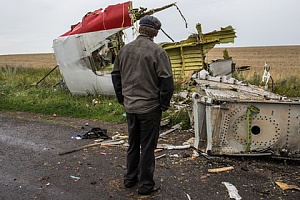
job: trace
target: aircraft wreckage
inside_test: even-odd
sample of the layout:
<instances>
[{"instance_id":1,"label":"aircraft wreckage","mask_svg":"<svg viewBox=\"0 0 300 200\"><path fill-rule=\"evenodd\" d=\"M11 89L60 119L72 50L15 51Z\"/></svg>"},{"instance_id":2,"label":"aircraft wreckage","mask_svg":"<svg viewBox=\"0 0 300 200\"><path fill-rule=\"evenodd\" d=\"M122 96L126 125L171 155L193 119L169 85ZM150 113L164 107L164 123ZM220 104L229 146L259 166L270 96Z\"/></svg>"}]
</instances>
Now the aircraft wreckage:
<instances>
[{"instance_id":1,"label":"aircraft wreckage","mask_svg":"<svg viewBox=\"0 0 300 200\"><path fill-rule=\"evenodd\" d=\"M295 159L300 159L300 103L275 94L256 86L246 85L230 76L236 70L231 58L215 61L208 65L205 61L205 55L217 44L233 42L236 36L234 29L230 26L208 33L202 33L201 24L196 24L197 33L191 35L185 40L178 42L167 42L159 44L168 52L171 61L175 82L191 79L196 83L196 92L192 95L193 105L193 122L195 133L195 142L194 147L210 155L229 155L242 156L267 155L277 157L285 157ZM134 27L134 23L144 16L149 15L176 5L176 3L148 11L144 8L132 9L132 1L123 3L109 6L105 9L100 9L86 14L80 23L71 26L70 30L53 41L53 48L58 65L64 81L71 93L75 95L79 94L83 95L94 94L114 95L110 72L111 72L114 59L120 49L124 46L123 31L130 27Z\"/></svg>"},{"instance_id":2,"label":"aircraft wreckage","mask_svg":"<svg viewBox=\"0 0 300 200\"><path fill-rule=\"evenodd\" d=\"M300 159L300 102L290 100L284 97L265 90L259 87L250 85L246 85L231 78L227 80L227 76L222 76L210 77L209 75L204 78L193 79L198 83L197 90L193 95L194 131L195 129L195 147L211 155L238 155L242 156L267 155L277 157L287 157L295 159Z\"/></svg>"},{"instance_id":3,"label":"aircraft wreckage","mask_svg":"<svg viewBox=\"0 0 300 200\"><path fill-rule=\"evenodd\" d=\"M112 64L119 50L124 46L123 35L123 31L130 27L134 27L134 23L144 16L158 12L176 5L176 3L170 4L163 7L147 11L145 8L133 9L130 1L125 3L108 6L105 10L101 9L86 14L80 23L71 26L71 30L65 33L53 41L53 47L55 55L60 71L69 90L73 94L97 94L114 95L114 91L111 79ZM235 32L233 28L229 26L220 30L205 34L202 33L200 24L196 24L197 33L191 35L186 41L165 43L160 44L168 53L170 57L175 80L183 79L187 74L203 69L205 62L205 54L217 44L224 43L233 42L235 37Z\"/></svg>"}]
</instances>

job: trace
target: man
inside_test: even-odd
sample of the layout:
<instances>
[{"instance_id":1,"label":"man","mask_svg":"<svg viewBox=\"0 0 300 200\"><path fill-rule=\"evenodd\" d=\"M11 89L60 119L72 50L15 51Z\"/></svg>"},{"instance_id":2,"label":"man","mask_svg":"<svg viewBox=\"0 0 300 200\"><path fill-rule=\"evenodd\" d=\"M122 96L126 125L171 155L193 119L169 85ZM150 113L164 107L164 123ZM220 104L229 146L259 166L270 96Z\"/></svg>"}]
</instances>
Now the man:
<instances>
[{"instance_id":1,"label":"man","mask_svg":"<svg viewBox=\"0 0 300 200\"><path fill-rule=\"evenodd\" d=\"M169 57L165 50L154 42L153 39L157 35L161 25L160 21L156 18L152 16L146 16L140 19L139 36L133 41L122 48L119 52L114 63L114 68L112 72L112 79L118 102L124 105L126 112L127 124L128 122L129 146L127 152L127 170L124 176L124 181L125 187L129 188L140 182L138 193L142 195L146 195L156 190L154 178L155 158L154 151L156 147L159 135L159 130L162 112L168 109L174 88L173 83L172 71Z\"/></svg>"}]
</instances>

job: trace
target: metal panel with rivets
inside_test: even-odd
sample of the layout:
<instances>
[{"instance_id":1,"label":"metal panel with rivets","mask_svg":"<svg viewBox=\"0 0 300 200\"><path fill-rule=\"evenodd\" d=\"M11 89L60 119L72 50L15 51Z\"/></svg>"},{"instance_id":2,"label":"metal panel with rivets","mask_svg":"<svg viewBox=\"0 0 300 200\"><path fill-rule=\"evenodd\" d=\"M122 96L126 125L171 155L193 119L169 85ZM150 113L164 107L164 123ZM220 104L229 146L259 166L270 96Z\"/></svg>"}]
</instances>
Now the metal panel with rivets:
<instances>
[{"instance_id":1,"label":"metal panel with rivets","mask_svg":"<svg viewBox=\"0 0 300 200\"><path fill-rule=\"evenodd\" d=\"M270 155L284 157L300 158L300 102L287 99L283 97L254 86L251 87L243 85L226 84L215 82L213 83L206 80L197 80L198 84L198 93L193 94L193 99L194 105L193 110L195 118L194 124L195 132L195 147L212 155ZM249 111L250 107L256 108L257 113ZM201 122L195 119L202 119ZM201 117L198 115L206 115Z\"/></svg>"}]
</instances>

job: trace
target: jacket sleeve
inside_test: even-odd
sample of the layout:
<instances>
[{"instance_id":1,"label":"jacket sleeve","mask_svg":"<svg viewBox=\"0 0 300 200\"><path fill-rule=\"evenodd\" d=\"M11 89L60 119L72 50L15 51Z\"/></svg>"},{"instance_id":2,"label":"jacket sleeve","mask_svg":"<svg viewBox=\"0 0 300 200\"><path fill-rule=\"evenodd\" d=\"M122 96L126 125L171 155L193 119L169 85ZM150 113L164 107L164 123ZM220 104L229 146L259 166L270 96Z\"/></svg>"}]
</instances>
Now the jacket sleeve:
<instances>
[{"instance_id":1,"label":"jacket sleeve","mask_svg":"<svg viewBox=\"0 0 300 200\"><path fill-rule=\"evenodd\" d=\"M116 96L119 103L123 105L124 99L122 92L122 86L120 70L119 69L118 58L117 58L114 63L114 67L112 73L111 72L112 80Z\"/></svg>"},{"instance_id":2,"label":"jacket sleeve","mask_svg":"<svg viewBox=\"0 0 300 200\"><path fill-rule=\"evenodd\" d=\"M161 85L160 94L160 99L161 109L162 111L166 111L170 106L170 101L172 97L174 89L173 77L171 76L170 76L166 78L160 78Z\"/></svg>"},{"instance_id":3,"label":"jacket sleeve","mask_svg":"<svg viewBox=\"0 0 300 200\"><path fill-rule=\"evenodd\" d=\"M174 85L172 73L172 69L169 57L167 53L168 52L163 51L161 55L159 56L157 73L160 81L160 101L161 109L162 111L166 111L170 106L170 101L172 97L174 90Z\"/></svg>"}]
</instances>

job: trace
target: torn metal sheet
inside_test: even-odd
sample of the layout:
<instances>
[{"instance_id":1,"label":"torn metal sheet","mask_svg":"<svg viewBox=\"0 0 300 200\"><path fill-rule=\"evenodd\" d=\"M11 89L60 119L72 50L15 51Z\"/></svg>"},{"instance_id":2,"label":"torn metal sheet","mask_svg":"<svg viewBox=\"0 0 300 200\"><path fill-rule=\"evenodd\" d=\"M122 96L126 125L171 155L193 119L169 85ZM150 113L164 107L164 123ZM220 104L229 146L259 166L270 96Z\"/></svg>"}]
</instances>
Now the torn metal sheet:
<instances>
[{"instance_id":1,"label":"torn metal sheet","mask_svg":"<svg viewBox=\"0 0 300 200\"><path fill-rule=\"evenodd\" d=\"M195 147L211 155L255 155L260 154L271 155L281 157L287 157L300 158L300 102L290 100L284 97L265 90L256 86L249 86L242 84L234 84L198 79L194 79L198 83L197 92L193 94L193 103L195 138Z\"/></svg>"},{"instance_id":2,"label":"torn metal sheet","mask_svg":"<svg viewBox=\"0 0 300 200\"><path fill-rule=\"evenodd\" d=\"M170 150L175 149L179 150L180 149L187 149L191 147L191 146L187 144L188 145L178 145L164 144L159 144L158 143L157 148L167 149Z\"/></svg>"},{"instance_id":3,"label":"torn metal sheet","mask_svg":"<svg viewBox=\"0 0 300 200\"><path fill-rule=\"evenodd\" d=\"M122 38L124 34L123 31L130 27L132 27L137 20L146 15L151 15L175 5L175 3L167 5L166 6L148 11L144 8L136 9L132 9L132 1L109 6L103 10L102 8L88 13L83 17L81 22L75 25L72 25L70 30L63 34L53 41L53 48L58 65L64 81L72 94L94 94L115 95L111 78L112 65L118 52L125 44Z\"/></svg>"},{"instance_id":4,"label":"torn metal sheet","mask_svg":"<svg viewBox=\"0 0 300 200\"><path fill-rule=\"evenodd\" d=\"M161 43L160 45L167 51L171 61L174 79L175 81L179 81L185 79L186 79L187 75L191 73L197 72L206 67L205 58L206 54L217 44L228 43L233 43L236 37L234 28L232 26L228 26L218 31L214 31L204 34L202 32L201 24L196 24L197 34L193 34L188 37L188 39L179 42L167 43Z\"/></svg>"},{"instance_id":5,"label":"torn metal sheet","mask_svg":"<svg viewBox=\"0 0 300 200\"><path fill-rule=\"evenodd\" d=\"M172 128L160 134L159 137L163 137L168 134L175 131L176 130L181 128L182 123L178 123L180 124L177 124L171 127Z\"/></svg>"},{"instance_id":6,"label":"torn metal sheet","mask_svg":"<svg viewBox=\"0 0 300 200\"><path fill-rule=\"evenodd\" d=\"M211 72L212 76L230 76L230 78L232 74L235 70L235 65L230 57L226 59L218 60L213 61L210 65L209 63L209 71Z\"/></svg>"},{"instance_id":7,"label":"torn metal sheet","mask_svg":"<svg viewBox=\"0 0 300 200\"><path fill-rule=\"evenodd\" d=\"M53 48L58 65L63 78L72 94L92 94L99 93L109 95L113 95L114 93L110 74L103 72L98 74L96 65L100 66L102 62L99 58L105 56L105 57L114 56L114 42L120 37L118 33L124 29L132 26L133 21L130 16L131 2L126 2L121 4L112 5L103 10L101 8L85 15L80 23L71 26L71 30L65 33L53 41ZM106 50L111 46L111 51ZM93 51L96 55L93 56Z\"/></svg>"}]
</instances>

